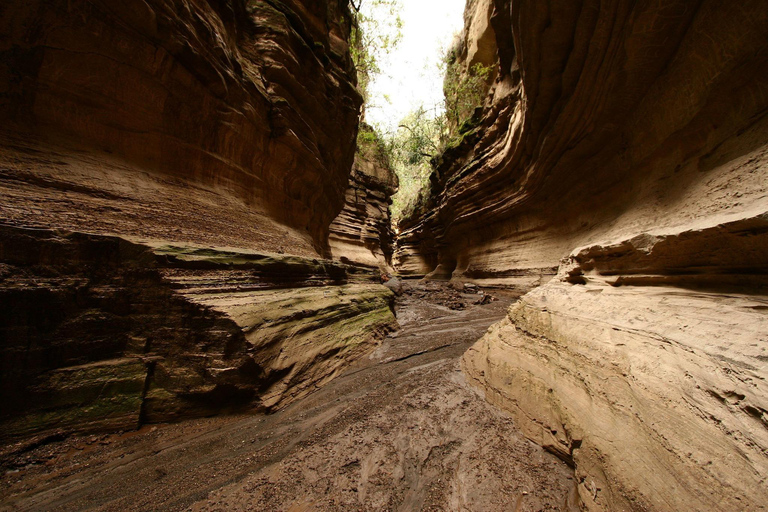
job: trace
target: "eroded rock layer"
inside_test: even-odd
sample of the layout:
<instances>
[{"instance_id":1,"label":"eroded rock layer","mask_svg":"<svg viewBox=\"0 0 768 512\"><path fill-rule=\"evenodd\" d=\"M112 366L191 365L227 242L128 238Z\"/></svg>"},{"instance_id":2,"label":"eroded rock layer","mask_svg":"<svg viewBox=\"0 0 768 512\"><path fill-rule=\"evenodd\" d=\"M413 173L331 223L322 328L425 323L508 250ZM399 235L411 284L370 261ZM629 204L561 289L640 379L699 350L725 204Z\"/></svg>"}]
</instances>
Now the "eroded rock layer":
<instances>
[{"instance_id":1,"label":"eroded rock layer","mask_svg":"<svg viewBox=\"0 0 768 512\"><path fill-rule=\"evenodd\" d=\"M537 2L496 0L489 10L486 2L473 2L477 9L488 9L495 45L499 75L473 128L455 146L448 149L431 180L431 194L413 216L402 223L397 259L403 271L485 281L489 284L512 284L519 273L553 275L560 260L575 247L604 240L629 238L647 229L682 227L703 216L742 215L765 199L767 77L766 16L759 1L736 4L718 1L689 2L680 0L660 6L650 2L613 2L610 7L587 1L551 6ZM463 55L470 63L477 59L471 37L487 38L489 30L470 30Z\"/></svg>"},{"instance_id":2,"label":"eroded rock layer","mask_svg":"<svg viewBox=\"0 0 768 512\"><path fill-rule=\"evenodd\" d=\"M464 369L491 402L515 413L519 424L533 439L576 465L582 499L591 510L764 510L768 499L768 392L766 364L768 357L768 283L764 266L768 258L768 212L751 218L677 233L646 234L614 244L576 249L561 267L558 277L529 293L464 356Z\"/></svg>"},{"instance_id":3,"label":"eroded rock layer","mask_svg":"<svg viewBox=\"0 0 768 512\"><path fill-rule=\"evenodd\" d=\"M119 1L5 1L0 10L0 113L3 125L25 140L64 138L63 150L48 151L45 145L23 150L22 160L31 158L41 165L12 161L4 173L11 173L14 191L31 187L57 188L76 193L109 194L117 187L146 189L130 198L133 207L153 208L154 195L167 195L167 200L182 202L176 210L193 213L216 202L221 217L237 220L243 203L272 236L294 230L312 250L327 254L328 226L342 206L353 157L361 97L356 90L348 48L349 16L346 2L270 1ZM140 170L122 179L125 164L64 166L71 163L68 149L102 149L129 162L128 166ZM50 226L68 219L51 219L30 207L25 219ZM151 224L173 228L174 221L158 214ZM176 238L196 243L198 234L182 232ZM248 247L264 250L259 237L250 237ZM140 221L124 214L120 221L130 227ZM15 152L18 144L12 141L2 144Z\"/></svg>"},{"instance_id":4,"label":"eroded rock layer","mask_svg":"<svg viewBox=\"0 0 768 512\"><path fill-rule=\"evenodd\" d=\"M766 307L768 303L765 213L768 209L768 16L763 1L566 2L478 1L468 3L466 36L459 55L467 64L486 61L491 48L498 75L483 106L444 155L432 177L429 198L402 224L396 259L402 272L527 289L542 284L509 310L508 319L493 328L465 357L464 369L490 400L513 413L520 427L577 467L581 499L588 510L761 510L765 508L768 435Z\"/></svg>"},{"instance_id":5,"label":"eroded rock layer","mask_svg":"<svg viewBox=\"0 0 768 512\"><path fill-rule=\"evenodd\" d=\"M391 271L391 262L394 240L391 224L390 206L392 202L391 196L398 190L398 179L380 146L372 130L366 127L362 133L371 135L373 140L360 140L357 150L343 210L331 225L329 241L334 259L349 263Z\"/></svg>"},{"instance_id":6,"label":"eroded rock layer","mask_svg":"<svg viewBox=\"0 0 768 512\"><path fill-rule=\"evenodd\" d=\"M378 283L379 274L327 261L193 246L143 244L117 237L3 227L0 231L0 361L0 389L5 400L0 420L4 439L57 432L131 429L143 422L166 421L246 408L265 410L282 407L333 377L351 361L374 348L378 340L396 325L392 310L394 295Z\"/></svg>"}]
</instances>

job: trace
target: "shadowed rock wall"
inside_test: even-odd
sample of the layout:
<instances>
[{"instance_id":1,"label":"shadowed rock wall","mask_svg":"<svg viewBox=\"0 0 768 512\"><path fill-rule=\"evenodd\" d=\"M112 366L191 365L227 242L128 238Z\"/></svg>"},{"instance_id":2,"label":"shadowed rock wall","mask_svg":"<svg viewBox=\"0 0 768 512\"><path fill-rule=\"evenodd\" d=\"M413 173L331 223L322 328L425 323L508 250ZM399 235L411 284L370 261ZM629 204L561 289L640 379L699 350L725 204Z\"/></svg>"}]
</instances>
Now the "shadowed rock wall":
<instances>
[{"instance_id":1,"label":"shadowed rock wall","mask_svg":"<svg viewBox=\"0 0 768 512\"><path fill-rule=\"evenodd\" d=\"M129 0L125 1L6 1L0 9L0 113L4 125L29 133L22 138L67 138L65 148L102 149L140 168L137 187L150 180L154 189L193 203L165 209L207 209L211 201L186 192L191 188L214 189L213 196L223 196L220 216L226 217L243 202L267 235L279 236L288 231L311 249L327 255L328 226L341 209L353 157L361 97L356 90L347 41L350 21L346 2L262 1ZM23 173L26 167L10 164L18 186L36 186L49 170L33 168L34 177ZM66 180L100 190L110 185L92 182L90 169L67 170ZM67 220L42 218L32 209L25 220L50 225ZM264 249L258 237L241 237L236 245ZM201 235L194 226L181 228L183 238L194 243ZM180 227L159 214L152 224ZM153 207L151 194L131 200ZM39 159L45 157L45 147L30 150ZM120 177L123 169L106 169ZM134 220L125 215L121 222L131 224Z\"/></svg>"},{"instance_id":2,"label":"shadowed rock wall","mask_svg":"<svg viewBox=\"0 0 768 512\"><path fill-rule=\"evenodd\" d=\"M768 16L764 2L686 1L547 2L497 0L469 3L463 55L467 63L484 54L492 28L498 77L469 131L443 155L431 179L429 199L402 226L395 259L401 272L528 290L537 285L464 358L464 369L491 401L512 412L525 432L576 466L581 499L588 510L760 510L765 507L768 460L768 415L766 308L768 302L765 216L768 204Z\"/></svg>"},{"instance_id":3,"label":"shadowed rock wall","mask_svg":"<svg viewBox=\"0 0 768 512\"><path fill-rule=\"evenodd\" d=\"M394 295L378 283L378 273L326 261L183 245L147 245L122 238L69 232L1 227L0 234L0 390L5 398L0 418L3 440L32 435L134 428L145 422L167 421L236 410L268 410L284 406L332 378L350 362L370 350L396 323L392 312Z\"/></svg>"},{"instance_id":4,"label":"shadowed rock wall","mask_svg":"<svg viewBox=\"0 0 768 512\"><path fill-rule=\"evenodd\" d=\"M123 1L5 1L0 7L0 365L1 420L3 440L56 433L134 428L142 422L164 421L236 410L265 410L281 407L319 386L373 347L395 324L391 293L378 283L379 273L322 259L330 256L329 225L343 207L354 155L361 99L348 49L350 18L346 1L140 0Z\"/></svg>"}]
</instances>

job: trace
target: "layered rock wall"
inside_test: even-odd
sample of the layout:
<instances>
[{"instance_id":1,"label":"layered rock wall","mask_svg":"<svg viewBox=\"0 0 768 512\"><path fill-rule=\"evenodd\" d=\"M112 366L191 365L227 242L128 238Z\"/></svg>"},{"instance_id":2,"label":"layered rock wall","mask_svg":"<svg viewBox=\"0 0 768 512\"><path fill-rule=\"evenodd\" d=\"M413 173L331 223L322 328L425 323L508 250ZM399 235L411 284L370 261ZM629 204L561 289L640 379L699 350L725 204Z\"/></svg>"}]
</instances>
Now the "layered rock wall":
<instances>
[{"instance_id":1,"label":"layered rock wall","mask_svg":"<svg viewBox=\"0 0 768 512\"><path fill-rule=\"evenodd\" d=\"M530 437L576 466L582 500L590 510L762 510L766 502L765 474L768 468L768 394L765 362L768 358L768 283L764 266L768 258L768 212L753 217L676 233L647 233L618 243L579 248L561 265L558 277L525 295L464 357L464 370L490 401L514 413L519 424Z\"/></svg>"},{"instance_id":2,"label":"layered rock wall","mask_svg":"<svg viewBox=\"0 0 768 512\"><path fill-rule=\"evenodd\" d=\"M329 225L343 207L353 161L361 101L348 48L350 16L346 1L259 0L37 1L5 1L0 8L0 366L0 391L5 401L0 413L3 441L60 433L133 428L143 422L165 421L235 410L268 410L284 406L326 381L373 347L395 324L391 293L379 284L379 273L330 261Z\"/></svg>"},{"instance_id":3,"label":"layered rock wall","mask_svg":"<svg viewBox=\"0 0 768 512\"><path fill-rule=\"evenodd\" d=\"M264 234L279 237L287 231L314 251L327 255L328 226L341 209L353 156L361 98L357 91L347 43L350 20L346 2L264 1L150 1L104 2L103 1L6 1L0 9L0 116L7 133L25 132L21 140L65 138L64 148L102 149L138 168L138 175L126 177L132 188L144 186L190 204L165 209L210 210L211 200L219 202L220 216L236 219L243 203ZM111 194L124 165L109 163L107 184L98 181L102 173L86 168L64 169L55 153L46 159L46 148L22 149L24 160L31 154L49 169L25 168L25 162L12 162L5 171L15 182L13 189L39 186L39 180L64 170L66 178L51 177L52 186L66 190L71 182ZM67 219L40 218L40 213L30 208L24 221L46 225L66 223ZM257 237L241 237L238 244L258 249L270 249ZM131 198L131 204L154 208L151 195ZM181 237L194 243L202 235L182 228ZM162 211L152 224L174 228ZM196 189L212 190L211 198L197 197ZM130 225L137 222L125 214L120 222ZM3 145L17 151L14 140Z\"/></svg>"},{"instance_id":4,"label":"layered rock wall","mask_svg":"<svg viewBox=\"0 0 768 512\"><path fill-rule=\"evenodd\" d=\"M343 210L331 225L329 240L334 258L344 262L390 271L394 240L391 223L390 205L392 204L392 196L398 189L398 179L372 130L366 127L363 132L373 136L373 140L359 140L349 185L346 194L346 201Z\"/></svg>"},{"instance_id":5,"label":"layered rock wall","mask_svg":"<svg viewBox=\"0 0 768 512\"><path fill-rule=\"evenodd\" d=\"M269 410L285 406L333 377L353 360L373 349L383 336L396 326L392 293L378 283L378 273L327 261L187 245L148 245L123 238L61 231L2 227L0 231L0 329L0 389L5 399L0 419L3 441L38 435L137 428L142 423L174 420L236 410Z\"/></svg>"},{"instance_id":6,"label":"layered rock wall","mask_svg":"<svg viewBox=\"0 0 768 512\"><path fill-rule=\"evenodd\" d=\"M432 176L427 200L404 224L395 259L403 272L528 290L537 285L465 356L464 370L491 401L513 413L520 428L576 466L581 499L588 510L760 510L765 507L768 440L765 306L768 302L765 216L768 208L768 16L762 2L686 1L659 2L546 2L494 0L487 25L494 30L498 76L474 125L442 157ZM471 2L465 44L467 60L490 31L473 29L485 3Z\"/></svg>"},{"instance_id":7,"label":"layered rock wall","mask_svg":"<svg viewBox=\"0 0 768 512\"><path fill-rule=\"evenodd\" d=\"M489 284L513 284L520 273L552 275L560 260L581 244L628 237L649 228L683 226L701 216L717 214L739 215L764 199L765 72L764 18L757 2L738 7L724 2L672 2L663 8L648 2L614 2L610 8L584 1L558 6L496 1L489 20L496 38L499 79L494 83L479 124L455 147L449 148L432 178L429 198L412 217L403 222L397 257L404 272L436 271L440 276L482 280Z\"/></svg>"}]
</instances>

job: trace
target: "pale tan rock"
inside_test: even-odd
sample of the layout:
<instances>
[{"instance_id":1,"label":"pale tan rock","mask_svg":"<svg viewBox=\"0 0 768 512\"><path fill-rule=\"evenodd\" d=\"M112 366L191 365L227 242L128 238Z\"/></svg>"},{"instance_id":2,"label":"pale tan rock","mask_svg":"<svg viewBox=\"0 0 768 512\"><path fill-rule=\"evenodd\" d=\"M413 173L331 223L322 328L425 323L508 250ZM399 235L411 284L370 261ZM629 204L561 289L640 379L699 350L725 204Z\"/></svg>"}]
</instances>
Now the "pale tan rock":
<instances>
[{"instance_id":1,"label":"pale tan rock","mask_svg":"<svg viewBox=\"0 0 768 512\"><path fill-rule=\"evenodd\" d=\"M764 292L767 284L761 267L768 258L768 213L680 233L647 233L615 244L577 249L562 265L557 278L527 294L509 310L508 319L495 326L464 357L464 368L490 401L512 412L527 435L574 464L581 480L580 495L588 510L762 510L768 502L768 385L768 301Z\"/></svg>"},{"instance_id":2,"label":"pale tan rock","mask_svg":"<svg viewBox=\"0 0 768 512\"><path fill-rule=\"evenodd\" d=\"M466 55L463 59L467 68L471 68L477 64L488 66L494 65L497 57L496 37L491 22L494 5L492 0L470 0L467 4L465 15L465 33L463 38L467 42Z\"/></svg>"},{"instance_id":3,"label":"pale tan rock","mask_svg":"<svg viewBox=\"0 0 768 512\"><path fill-rule=\"evenodd\" d=\"M403 223L395 257L402 273L531 290L464 358L465 371L490 401L511 412L526 434L575 465L583 506L594 511L764 510L768 501L768 390L765 385L768 344L768 255L766 213L768 209L768 46L768 12L761 1L733 2L546 2L495 0L489 21L496 38L498 78L488 94L479 125L440 158L424 203ZM483 2L470 2L478 10L467 15L467 38L480 38L475 19L484 12ZM480 44L468 39L464 47Z\"/></svg>"}]
</instances>

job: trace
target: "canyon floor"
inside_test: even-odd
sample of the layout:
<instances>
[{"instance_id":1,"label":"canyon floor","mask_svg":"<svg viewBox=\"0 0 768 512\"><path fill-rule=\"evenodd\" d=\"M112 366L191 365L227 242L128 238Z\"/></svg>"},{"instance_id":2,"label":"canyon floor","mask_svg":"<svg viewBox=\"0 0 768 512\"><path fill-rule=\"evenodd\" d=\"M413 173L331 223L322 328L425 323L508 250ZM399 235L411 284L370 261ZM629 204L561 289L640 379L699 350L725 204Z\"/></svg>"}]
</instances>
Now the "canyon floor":
<instances>
[{"instance_id":1,"label":"canyon floor","mask_svg":"<svg viewBox=\"0 0 768 512\"><path fill-rule=\"evenodd\" d=\"M501 296L488 304L474 304L481 295L457 293L439 284L410 282L396 307L402 329L388 337L376 351L311 396L275 413L221 417L145 427L138 431L106 436L73 437L48 443L5 458L0 479L0 510L99 510L103 511L160 510L220 511L244 510L277 511L330 510L414 511L418 510L493 511L576 510L574 474L566 464L523 438L509 418L486 403L466 382L458 364L462 354L493 323L501 319L514 296Z\"/></svg>"}]
</instances>

